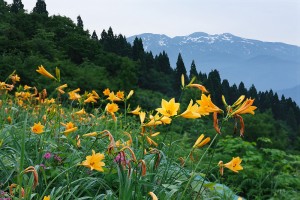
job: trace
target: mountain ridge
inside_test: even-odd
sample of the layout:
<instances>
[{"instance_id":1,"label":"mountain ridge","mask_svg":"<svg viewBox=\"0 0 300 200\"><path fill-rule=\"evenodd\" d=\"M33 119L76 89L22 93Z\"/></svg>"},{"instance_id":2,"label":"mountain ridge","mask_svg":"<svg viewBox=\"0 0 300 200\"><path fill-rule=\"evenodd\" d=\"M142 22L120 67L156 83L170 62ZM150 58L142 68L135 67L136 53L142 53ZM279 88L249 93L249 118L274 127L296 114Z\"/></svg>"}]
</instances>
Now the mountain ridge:
<instances>
[{"instance_id":1,"label":"mountain ridge","mask_svg":"<svg viewBox=\"0 0 300 200\"><path fill-rule=\"evenodd\" d=\"M266 55L270 54L269 50L272 50L273 55L275 51L280 53L278 55L282 56L282 53L286 53L283 55L288 55L294 58L296 58L300 55L299 51L300 47L296 45L292 45L280 42L266 42L258 40L239 37L229 33L218 34L210 35L206 33L202 32L195 32L185 36L178 36L170 37L164 34L160 34L146 33L135 35L128 37L127 39L131 44L136 36L142 39L144 43L145 51L149 50L153 51L154 50L147 45L155 45L152 43L157 42L161 46L167 46L166 42L170 43L169 45L175 46L179 46L185 44L191 44L204 43L213 44L218 42L229 43L235 46L241 43L245 45L249 48L249 44L253 46L254 45L261 48L259 52L246 52L248 53L243 52L245 56L250 56L260 54L266 54ZM153 42L149 44L149 40ZM215 46L210 46L215 49ZM252 49L245 49L246 51Z\"/></svg>"},{"instance_id":2,"label":"mountain ridge","mask_svg":"<svg viewBox=\"0 0 300 200\"><path fill-rule=\"evenodd\" d=\"M208 73L215 68L220 72L222 79L227 79L233 83L237 84L242 81L248 89L253 83L258 90L269 90L278 91L292 88L300 84L300 47L296 45L292 45L279 42L266 42L258 40L239 37L229 33L217 34L211 35L204 32L195 32L185 36L180 36L170 37L164 34L145 33L131 36L126 39L132 44L135 38L137 37L142 39L145 51L151 51L155 56L164 51L168 54L172 68L175 68L178 55L180 52L188 72L193 59L195 61L198 72Z\"/></svg>"}]
</instances>

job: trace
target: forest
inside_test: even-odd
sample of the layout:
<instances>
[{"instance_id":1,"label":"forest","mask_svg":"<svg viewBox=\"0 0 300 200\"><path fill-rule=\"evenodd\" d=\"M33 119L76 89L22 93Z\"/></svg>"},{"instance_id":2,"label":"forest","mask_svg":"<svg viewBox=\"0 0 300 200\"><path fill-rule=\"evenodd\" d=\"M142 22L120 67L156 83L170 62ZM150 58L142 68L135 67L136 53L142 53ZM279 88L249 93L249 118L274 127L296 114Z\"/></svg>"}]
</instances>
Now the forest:
<instances>
[{"instance_id":1,"label":"forest","mask_svg":"<svg viewBox=\"0 0 300 200\"><path fill-rule=\"evenodd\" d=\"M98 34L94 31L87 30L84 26L84 20L79 15L75 23L68 17L57 15L49 15L45 1L37 0L36 6L30 11L25 11L21 0L14 0L12 4L7 4L4 0L0 0L0 83L4 85L15 73L21 78L20 85L16 85L10 93L23 91L23 85L36 87L38 91L47 90L49 98L60 98L62 106L69 110L83 108L92 113L94 108L98 108L104 112L107 108L104 100L95 102L84 107L80 103L68 105L68 93L60 95L54 92L58 86L58 82L50 81L36 71L37 67L42 65L52 74L59 68L59 84L67 83L69 88L80 88L81 95L88 95L88 91L94 91L101 95L107 87L112 91L122 91L127 94L134 89L134 96L130 98L130 104L124 103L119 105L120 109L133 109L139 106L147 111L154 110L161 106L162 99L170 100L174 98L176 102L180 102L180 107L187 107L192 99L194 103L203 95L203 91L185 87L194 84L204 85L216 107L223 108L225 98L228 105L234 105L237 99L243 96L250 99L254 99L255 115L246 115L242 117L245 122L245 133L241 137L239 131L242 125L238 118L230 118L219 122L222 127L222 134L207 152L203 161L210 163L214 161L225 160L223 155L231 154L225 158L230 159L233 155L244 157L244 170L236 174L226 174L222 177L216 177L212 174L218 173L219 168L211 167L200 173L205 174L206 181L223 184L229 187L237 195L247 199L296 199L300 186L299 176L300 166L300 108L292 99L281 96L271 90L267 91L257 91L254 83L250 88L246 88L243 83L230 85L229 80L223 79L216 68L207 74L198 69L194 62L188 63L190 71L186 71L186 65L179 52L176 66L171 66L166 51L156 55L144 50L143 43L140 38L136 38L132 45L126 41L126 37L121 34L115 35L112 26ZM172 119L177 122L169 126L157 127L157 131L168 133L167 136L159 136L157 140L166 143L171 143L177 141L179 152L166 148L165 156L173 158L172 162L177 162L175 157L179 157L183 153L189 153L185 149L197 139L200 133L213 137L215 132L213 116L200 121L194 120L188 121L181 118ZM16 138L10 141L8 133L7 114L3 107L10 106L8 94L0 92L1 105L0 140L0 192L0 199L6 198L9 186L16 179L21 180L13 176L20 170L4 158L10 151L8 147L12 143L19 152L22 145L15 144ZM190 181L182 180L178 177L177 184L169 182L160 185L164 187L169 183L168 193L164 193L164 189L158 188L155 193L161 199L167 199L173 195L184 195ZM121 193L121 189L114 191L112 187L112 196L107 192L105 199L127 199L129 194ZM212 197L200 190L208 190L215 185L205 184L196 193L190 195L197 199L201 197ZM45 181L44 186L48 188L46 177L54 177L62 171L58 170L63 164L52 161L51 167L58 166L51 175L44 176ZM140 181L145 185L135 198L139 199L154 180L150 178ZM38 185L35 197L26 197L29 199L37 197L42 199L43 189ZM124 123L118 130L125 127L125 123L135 119L123 114L118 117L125 119ZM60 193L59 186L52 190L51 197L58 197ZM20 123L25 120L23 114L15 114L15 120ZM97 189L96 185L101 183L95 182L91 189L100 193L109 189ZM112 175L105 179L107 185L113 185ZM196 169L195 164L187 162L187 166ZM61 193L61 198L66 200L67 187L65 193ZM84 190L85 195L90 196L92 192ZM114 130L116 125L106 125ZM178 186L180 180L185 187ZM25 179L19 183L26 184ZM124 169L118 173L126 173ZM152 193L144 199L152 197ZM127 126L132 128L137 125ZM77 197L82 197L81 192ZM11 130L17 129L12 126ZM30 190L31 195L35 193ZM76 178L74 174L72 180Z\"/></svg>"}]
</instances>

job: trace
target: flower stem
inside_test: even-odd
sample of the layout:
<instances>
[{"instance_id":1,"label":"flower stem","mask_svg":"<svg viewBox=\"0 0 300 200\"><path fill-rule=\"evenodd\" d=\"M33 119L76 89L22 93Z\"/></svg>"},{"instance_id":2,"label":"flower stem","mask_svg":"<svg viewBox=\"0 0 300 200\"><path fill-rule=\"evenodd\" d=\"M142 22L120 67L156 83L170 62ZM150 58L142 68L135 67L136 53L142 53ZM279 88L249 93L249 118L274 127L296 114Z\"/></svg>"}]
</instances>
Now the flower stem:
<instances>
[{"instance_id":1,"label":"flower stem","mask_svg":"<svg viewBox=\"0 0 300 200\"><path fill-rule=\"evenodd\" d=\"M22 172L24 164L25 154L25 140L26 128L28 116L28 112L27 111L24 122L23 131L21 139L21 149L20 162L19 169L18 184L20 188L19 198L21 199L22 198L22 194L21 189L22 188L23 176Z\"/></svg>"},{"instance_id":2,"label":"flower stem","mask_svg":"<svg viewBox=\"0 0 300 200\"><path fill-rule=\"evenodd\" d=\"M192 174L182 194L180 200L184 197L185 192L186 192L188 187L193 179L195 175L196 174L194 174L199 165L206 154L212 145L219 134L217 133L214 137L211 143L210 143L208 147L202 155L195 168L192 172Z\"/></svg>"}]
</instances>

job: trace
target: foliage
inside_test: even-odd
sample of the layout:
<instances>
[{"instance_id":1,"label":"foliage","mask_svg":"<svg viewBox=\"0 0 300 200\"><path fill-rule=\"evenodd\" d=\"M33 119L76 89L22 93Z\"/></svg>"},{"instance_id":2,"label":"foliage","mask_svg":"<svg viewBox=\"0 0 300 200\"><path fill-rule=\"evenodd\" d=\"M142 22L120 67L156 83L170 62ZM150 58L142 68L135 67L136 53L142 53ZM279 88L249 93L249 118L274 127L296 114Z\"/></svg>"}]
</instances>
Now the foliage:
<instances>
[{"instance_id":1,"label":"foliage","mask_svg":"<svg viewBox=\"0 0 300 200\"><path fill-rule=\"evenodd\" d=\"M169 101L162 99L160 105L154 106L155 110L134 110L129 107L128 101L133 98L134 91L127 92L106 90L98 94L94 89L90 92L70 89L70 84L60 84L64 79L63 74L68 73L56 67L54 75L43 67L39 66L38 73L42 75L36 80L48 82L48 88L54 91L48 94L47 89L25 85L19 85L21 78L13 71L1 85L0 115L3 120L0 125L1 168L0 173L4 181L1 186L1 197L17 197L27 199L42 199L46 196L57 199L91 198L96 199L108 198L115 199L146 199L148 194L164 199L212 197L220 195L217 191L221 191L229 199L236 195L228 188L223 191L217 188L221 186L207 181L208 171L202 171L200 166L209 168L212 164L208 151L220 133L216 133L210 144L210 137L204 138L203 134L198 138L193 146L185 129L188 125L192 125L196 119L214 112L223 112L220 108L216 107L206 95L202 94L201 99L193 107L198 109L191 109L189 105L186 110L179 109L180 103L175 102L174 97ZM237 106L235 113L239 113L239 109L243 108L244 104L237 104L232 107ZM183 90L188 90L191 84L185 85L183 80ZM172 129L162 125L175 124ZM229 111L226 116L230 119L233 114ZM142 97L144 91L135 93ZM205 150L197 151L206 145L208 146ZM140 117L129 116L129 112ZM193 118L191 123L184 121ZM161 137L158 131L165 132ZM201 158L195 156L200 152ZM78 82L82 81L78 74ZM250 112L254 108L248 106ZM153 97L160 99L154 93ZM177 155L180 155L179 162Z\"/></svg>"},{"instance_id":2,"label":"foliage","mask_svg":"<svg viewBox=\"0 0 300 200\"><path fill-rule=\"evenodd\" d=\"M89 76L89 81L103 89L110 83L109 87L127 90L137 88L160 92L169 97L179 97L181 87L177 80L184 74L186 83L195 77L195 83L204 84L211 93L213 100L218 106L222 105L221 94L225 96L229 103L233 103L240 95L250 96L255 99L256 105L262 113L272 110L271 114L276 121L286 128L289 140L292 144L285 143L284 148L299 150L300 116L300 109L290 98L280 97L272 91L257 91L253 84L248 90L242 82L237 85L229 85L228 80L222 80L218 71L214 70L207 74L197 72L195 63L191 63L191 70L189 76L185 69L183 59L179 53L176 69L171 68L168 56L165 52L155 55L150 52L145 52L141 38L136 38L131 46L123 35L115 35L111 27L102 31L100 40L95 32L91 36L88 30L83 30L83 23L79 15L77 25L67 17L46 15L46 1L37 1L37 5L34 9L44 9L44 14L38 12L26 13L26 11L14 12L10 10L16 6L22 10L22 1L14 1L12 5L7 5L6 1L0 0L1 17L0 26L0 42L1 46L0 53L0 77L3 81L15 68L23 78L24 84L31 84L36 82L36 76L31 76L30 71L37 65L44 64L48 66L64 68L64 72L68 71L77 72L64 74L64 79L76 82L73 74L92 74L88 66L92 66L94 71L100 71L103 76ZM86 83L80 87L87 90L93 87ZM47 84L42 85L46 82L37 81L41 86L47 88Z\"/></svg>"},{"instance_id":3,"label":"foliage","mask_svg":"<svg viewBox=\"0 0 300 200\"><path fill-rule=\"evenodd\" d=\"M242 196L244 196L248 199L290 199L297 198L295 193L300 192L296 189L300 186L298 170L300 164L299 155L288 154L283 151L276 149L263 148L257 149L256 147L256 143L251 143L244 141L239 138L233 138L228 136L221 139L218 143L215 158L223 158L230 153L239 153L244 159L246 165L244 173L242 175L233 177L229 174L225 175L223 180L225 184L235 187L237 191L240 191Z\"/></svg>"},{"instance_id":4,"label":"foliage","mask_svg":"<svg viewBox=\"0 0 300 200\"><path fill-rule=\"evenodd\" d=\"M16 13L17 13L24 10L24 6L21 0L13 0L13 4L11 6L10 11Z\"/></svg>"},{"instance_id":5,"label":"foliage","mask_svg":"<svg viewBox=\"0 0 300 200\"><path fill-rule=\"evenodd\" d=\"M46 4L44 0L37 0L36 5L33 9L33 13L42 14L48 15L48 12L46 8Z\"/></svg>"},{"instance_id":6,"label":"foliage","mask_svg":"<svg viewBox=\"0 0 300 200\"><path fill-rule=\"evenodd\" d=\"M67 17L57 16L47 16L46 4L43 8L44 14L37 12L27 13L23 9L21 1L15 1L11 6L0 0L0 80L6 83L12 84L8 78L14 69L21 78L22 86L16 84L10 95L0 90L1 107L0 138L0 189L8 192L3 195L9 196L9 185L15 183L23 186L28 199L42 199L44 194L59 199L73 199L77 197L89 197L97 199L109 199L126 198L130 195L134 195L136 199L145 199L150 197L147 192L152 191L162 199L173 199L184 195L203 198L231 199L236 193L249 199L296 199L299 187L300 109L290 98L280 97L272 91L257 91L253 84L248 90L243 83L230 85L228 80L222 80L218 71L214 70L207 74L197 71L193 62L189 76L184 69L183 59L179 57L178 64L182 71L171 68L168 56L165 52L153 56L152 52L145 52L141 38L137 38L131 46L123 35L115 35L111 27L107 31L103 30L99 39L95 31L91 34ZM130 115L125 111L133 111L139 104L148 116L155 114L155 109L162 106L161 99L169 100L173 97L182 104L177 112L182 114L192 98L194 104L203 95L198 89L186 87L194 76L194 83L206 86L216 106L223 108L222 93L225 97L228 105L232 105L242 94L255 100L255 105L259 108L255 116L242 116L246 124L244 138L239 138L238 133L242 126L239 119L234 117L218 121L222 132L209 148L197 149L189 156L190 150L200 133L212 138L215 134L212 117L189 120L175 116L171 125L154 127L150 132L162 132L153 141L158 143L159 153L151 151L147 139L141 136L139 117ZM142 177L141 163L134 163L130 169L117 164L113 161L120 151L120 147L112 154L107 154L109 139L100 136L82 139L83 134L95 131L98 133L108 129L118 141L127 142L128 136L123 133L129 131L133 138L132 146L138 158L146 162L147 175ZM60 70L60 83L68 83L69 88L81 88L82 101L68 101L69 93L59 94L56 89L59 85L54 81L49 81L33 71L42 63L53 75L57 66ZM40 95L45 88L49 98L56 98L57 103L50 105L36 101L25 109L14 96L16 92L24 92L24 85L35 86ZM107 99L103 97L102 92L106 87L116 92L120 90L128 94L131 89L135 89L135 95L127 102L118 102L117 123L113 121L113 115L106 111ZM90 155L92 147L98 152L105 153L106 170L102 173L88 170L76 165ZM223 177L219 176L217 163L221 160L228 160L237 155L243 159L244 172L236 174L226 172ZM80 135L81 147L76 146L78 141L74 133L67 136L60 134L65 129L60 122L66 123L75 119L78 126L77 134ZM41 135L34 135L29 128L39 120L45 127L45 133ZM35 190L31 187L34 182L33 168L27 174L23 170L32 165L39 175L39 184ZM102 98L95 103L83 103L94 89ZM80 121L75 112L84 108L90 115L82 117L91 121ZM21 195L20 189L17 185L14 189L16 195ZM49 160L43 157L48 151L52 156ZM187 160L184 167L179 162L187 156ZM184 86L178 81L184 73ZM15 2L19 2L17 11L13 11ZM218 113L218 118L227 118L225 114ZM195 166L203 154L201 165ZM65 113L60 115L58 109L63 109ZM130 154L125 149L127 160ZM35 94L32 98L39 98L39 94ZM34 88L29 92L34 95ZM144 149L149 153L144 155ZM145 143L147 148L142 148Z\"/></svg>"}]
</instances>

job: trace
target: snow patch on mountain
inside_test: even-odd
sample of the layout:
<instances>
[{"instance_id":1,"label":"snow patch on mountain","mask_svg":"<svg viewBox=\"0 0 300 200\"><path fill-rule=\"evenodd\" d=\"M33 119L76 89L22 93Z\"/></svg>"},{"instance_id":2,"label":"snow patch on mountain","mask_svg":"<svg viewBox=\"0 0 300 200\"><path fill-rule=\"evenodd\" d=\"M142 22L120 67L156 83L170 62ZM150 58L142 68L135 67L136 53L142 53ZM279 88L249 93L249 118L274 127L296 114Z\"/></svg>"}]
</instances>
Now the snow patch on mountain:
<instances>
[{"instance_id":1,"label":"snow patch on mountain","mask_svg":"<svg viewBox=\"0 0 300 200\"><path fill-rule=\"evenodd\" d=\"M158 45L162 46L166 46L166 44L164 40L161 40L157 42L160 44Z\"/></svg>"},{"instance_id":2,"label":"snow patch on mountain","mask_svg":"<svg viewBox=\"0 0 300 200\"><path fill-rule=\"evenodd\" d=\"M253 84L260 90L269 90L267 89L279 90L293 87L300 84L300 47L276 42L265 42L257 40L239 37L228 33L210 35L203 32L197 32L184 36L176 36L172 38L161 34L152 34L150 33L132 36L126 39L132 44L136 36L142 39L145 51L151 51L154 56L164 51L168 54L171 66L175 68L179 52L181 54L186 68L189 73L190 65L194 59L198 71L208 73L213 69L217 69L220 73L223 79L227 79L237 84L242 80L247 88Z\"/></svg>"}]
</instances>

